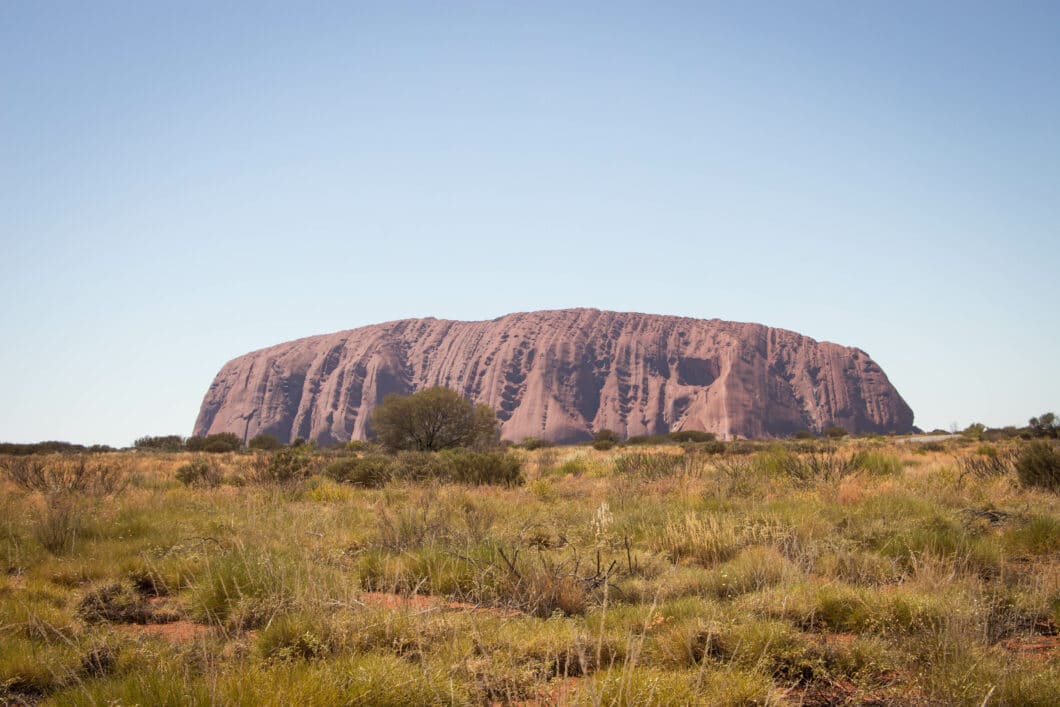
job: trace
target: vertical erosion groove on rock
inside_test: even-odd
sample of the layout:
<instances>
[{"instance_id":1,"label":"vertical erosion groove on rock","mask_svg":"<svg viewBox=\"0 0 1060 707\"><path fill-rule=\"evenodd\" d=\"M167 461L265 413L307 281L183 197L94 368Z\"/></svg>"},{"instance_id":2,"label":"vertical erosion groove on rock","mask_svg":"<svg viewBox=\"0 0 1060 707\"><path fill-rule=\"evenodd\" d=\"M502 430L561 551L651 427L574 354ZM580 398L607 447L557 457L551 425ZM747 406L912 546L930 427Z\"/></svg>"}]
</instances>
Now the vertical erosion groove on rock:
<instances>
[{"instance_id":1,"label":"vertical erosion groove on rock","mask_svg":"<svg viewBox=\"0 0 1060 707\"><path fill-rule=\"evenodd\" d=\"M708 430L724 438L782 436L801 430L819 431L836 423L851 432L909 432L914 415L878 365L861 349L816 341L797 333L756 324L584 309L512 314L489 321L464 322L428 319L403 320L297 340L243 355L225 364L207 391L193 432L198 435L231 431L247 439L264 432L287 442L298 436L328 443L368 437L371 409L389 393L407 393L441 384L496 410L502 425L502 438L516 441L529 436L561 443L589 440L594 430L608 428L623 436L659 434L682 429Z\"/></svg>"}]
</instances>

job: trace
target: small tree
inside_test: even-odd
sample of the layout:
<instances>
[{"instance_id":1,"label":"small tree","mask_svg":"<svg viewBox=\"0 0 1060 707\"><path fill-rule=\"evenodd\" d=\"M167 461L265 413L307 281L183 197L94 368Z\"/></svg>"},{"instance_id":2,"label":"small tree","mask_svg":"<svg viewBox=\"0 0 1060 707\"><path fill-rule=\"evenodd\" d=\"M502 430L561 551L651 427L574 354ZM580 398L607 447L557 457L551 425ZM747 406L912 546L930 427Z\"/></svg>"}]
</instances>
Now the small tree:
<instances>
[{"instance_id":1,"label":"small tree","mask_svg":"<svg viewBox=\"0 0 1060 707\"><path fill-rule=\"evenodd\" d=\"M390 450L436 451L448 448L493 446L497 440L497 421L495 412L486 405L474 405L452 390L442 387L434 387L406 396L390 394L373 410L372 421L374 433L378 440Z\"/></svg>"},{"instance_id":2,"label":"small tree","mask_svg":"<svg viewBox=\"0 0 1060 707\"><path fill-rule=\"evenodd\" d=\"M846 429L837 425L833 425L823 430L823 435L833 439L838 439L847 435L848 433Z\"/></svg>"},{"instance_id":3,"label":"small tree","mask_svg":"<svg viewBox=\"0 0 1060 707\"><path fill-rule=\"evenodd\" d=\"M1057 421L1055 414L1051 412L1047 412L1038 417L1032 417L1029 421L1029 425L1032 436L1040 438L1057 438L1060 434L1060 421Z\"/></svg>"},{"instance_id":4,"label":"small tree","mask_svg":"<svg viewBox=\"0 0 1060 707\"><path fill-rule=\"evenodd\" d=\"M618 441L618 437L616 433L609 429L605 428L596 432L593 438L592 443L593 448L601 451L611 449Z\"/></svg>"}]
</instances>

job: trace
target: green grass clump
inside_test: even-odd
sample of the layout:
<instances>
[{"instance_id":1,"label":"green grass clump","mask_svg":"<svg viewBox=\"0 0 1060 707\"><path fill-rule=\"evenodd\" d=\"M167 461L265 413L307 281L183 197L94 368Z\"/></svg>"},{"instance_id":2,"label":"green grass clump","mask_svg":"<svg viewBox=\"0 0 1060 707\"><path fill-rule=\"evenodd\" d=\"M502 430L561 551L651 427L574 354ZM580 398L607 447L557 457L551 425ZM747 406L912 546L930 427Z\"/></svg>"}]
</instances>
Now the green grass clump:
<instances>
[{"instance_id":1,"label":"green grass clump","mask_svg":"<svg viewBox=\"0 0 1060 707\"><path fill-rule=\"evenodd\" d=\"M689 513L682 518L666 525L659 534L651 538L653 548L668 555L674 563L692 562L708 567L730 559L736 555L743 543L741 533L737 526L727 519L714 515L700 515Z\"/></svg>"},{"instance_id":2,"label":"green grass clump","mask_svg":"<svg viewBox=\"0 0 1060 707\"><path fill-rule=\"evenodd\" d=\"M851 459L852 466L872 476L897 476L901 474L903 469L902 461L897 456L869 450L854 453Z\"/></svg>"},{"instance_id":3,"label":"green grass clump","mask_svg":"<svg viewBox=\"0 0 1060 707\"><path fill-rule=\"evenodd\" d=\"M192 581L189 602L193 616L204 623L223 623L233 618L239 628L251 628L262 625L288 605L292 589L287 582L290 578L278 564L275 558L263 554L251 552L227 551L211 557L199 575Z\"/></svg>"},{"instance_id":4,"label":"green grass clump","mask_svg":"<svg viewBox=\"0 0 1060 707\"><path fill-rule=\"evenodd\" d=\"M1027 522L1019 524L1007 530L1004 536L1004 543L1009 550L1019 556L1026 556L1045 555L1060 551L1060 518L1049 515L1034 515Z\"/></svg>"},{"instance_id":5,"label":"green grass clump","mask_svg":"<svg viewBox=\"0 0 1060 707\"><path fill-rule=\"evenodd\" d=\"M731 560L717 566L710 574L705 589L721 598L729 598L775 585L797 573L790 561L774 548L757 546L747 548Z\"/></svg>"}]
</instances>

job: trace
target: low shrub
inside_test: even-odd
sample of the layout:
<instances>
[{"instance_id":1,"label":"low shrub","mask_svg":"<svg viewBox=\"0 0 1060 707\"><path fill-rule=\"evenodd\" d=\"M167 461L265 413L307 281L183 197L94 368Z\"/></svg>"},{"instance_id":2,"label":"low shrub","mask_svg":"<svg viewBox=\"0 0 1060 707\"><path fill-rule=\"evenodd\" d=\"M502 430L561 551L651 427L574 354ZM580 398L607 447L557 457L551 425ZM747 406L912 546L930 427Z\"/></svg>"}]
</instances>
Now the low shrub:
<instances>
[{"instance_id":1,"label":"low shrub","mask_svg":"<svg viewBox=\"0 0 1060 707\"><path fill-rule=\"evenodd\" d=\"M695 442L686 443L681 445L687 454L719 455L725 453L726 449L726 444L721 441L713 440L715 441Z\"/></svg>"},{"instance_id":2,"label":"low shrub","mask_svg":"<svg viewBox=\"0 0 1060 707\"><path fill-rule=\"evenodd\" d=\"M775 445L766 452L755 456L752 461L752 465L758 472L767 476L789 479L797 483L804 484L819 480L828 481L836 481L852 473L859 468L859 455L846 456L839 454L834 448L802 454L795 454L779 445ZM876 458L884 455L860 458L863 462L875 468L886 466L887 462Z\"/></svg>"},{"instance_id":3,"label":"low shrub","mask_svg":"<svg viewBox=\"0 0 1060 707\"><path fill-rule=\"evenodd\" d=\"M44 498L44 507L35 514L32 532L37 541L53 555L72 551L77 539L81 536L90 516L89 500L115 496L127 487L129 478L125 465L110 459L91 458L85 455L74 458L56 455L45 457L23 457L10 459L3 469L7 478L25 491L40 493Z\"/></svg>"},{"instance_id":4,"label":"low shrub","mask_svg":"<svg viewBox=\"0 0 1060 707\"><path fill-rule=\"evenodd\" d=\"M311 455L306 447L283 448L273 455L263 454L258 455L251 464L251 475L254 480L260 483L273 483L286 484L302 480L309 475L313 461Z\"/></svg>"},{"instance_id":5,"label":"low shrub","mask_svg":"<svg viewBox=\"0 0 1060 707\"><path fill-rule=\"evenodd\" d=\"M57 555L72 552L79 537L83 534L87 519L87 511L83 502L78 498L70 494L46 495L44 508L36 513L32 530L34 538L50 553Z\"/></svg>"},{"instance_id":6,"label":"low shrub","mask_svg":"<svg viewBox=\"0 0 1060 707\"><path fill-rule=\"evenodd\" d=\"M604 451L611 449L617 444L619 440L618 436L614 431L605 428L596 432L592 440L592 447L597 450Z\"/></svg>"},{"instance_id":7,"label":"low shrub","mask_svg":"<svg viewBox=\"0 0 1060 707\"><path fill-rule=\"evenodd\" d=\"M329 464L324 470L324 474L335 481L371 488L382 486L393 477L394 461L392 457L381 455L367 455L360 457L350 457L339 459Z\"/></svg>"},{"instance_id":8,"label":"low shrub","mask_svg":"<svg viewBox=\"0 0 1060 707\"><path fill-rule=\"evenodd\" d=\"M176 452L184 449L184 439L178 435L169 435L165 436L147 436L141 437L135 440L133 445L135 449L140 450L167 452Z\"/></svg>"},{"instance_id":9,"label":"low shrub","mask_svg":"<svg viewBox=\"0 0 1060 707\"><path fill-rule=\"evenodd\" d=\"M202 451L212 453L224 453L239 450L243 445L242 441L235 433L219 433L201 437L191 437L186 440L185 445L189 451Z\"/></svg>"},{"instance_id":10,"label":"low shrub","mask_svg":"<svg viewBox=\"0 0 1060 707\"><path fill-rule=\"evenodd\" d=\"M556 469L557 475L568 475L577 477L587 472L588 468L583 458L578 457L567 460Z\"/></svg>"},{"instance_id":11,"label":"low shrub","mask_svg":"<svg viewBox=\"0 0 1060 707\"><path fill-rule=\"evenodd\" d=\"M273 435L263 433L257 435L249 440L247 446L250 449L268 451L277 450L282 446L281 442Z\"/></svg>"},{"instance_id":12,"label":"low shrub","mask_svg":"<svg viewBox=\"0 0 1060 707\"><path fill-rule=\"evenodd\" d=\"M1024 486L1040 488L1060 493L1060 453L1051 443L1042 440L1029 443L1022 449L1015 463L1017 473L1020 481Z\"/></svg>"},{"instance_id":13,"label":"low shrub","mask_svg":"<svg viewBox=\"0 0 1060 707\"><path fill-rule=\"evenodd\" d=\"M221 476L215 465L203 457L200 457L179 467L176 472L177 479L187 486L202 487L215 487L220 484Z\"/></svg>"},{"instance_id":14,"label":"low shrub","mask_svg":"<svg viewBox=\"0 0 1060 707\"><path fill-rule=\"evenodd\" d=\"M687 467L687 460L685 456L663 452L654 453L648 452L631 452L615 457L613 461L615 470L618 474L653 479L672 475Z\"/></svg>"},{"instance_id":15,"label":"low shrub","mask_svg":"<svg viewBox=\"0 0 1060 707\"><path fill-rule=\"evenodd\" d=\"M552 446L550 442L530 436L521 440L517 446L528 451L544 448Z\"/></svg>"},{"instance_id":16,"label":"low shrub","mask_svg":"<svg viewBox=\"0 0 1060 707\"><path fill-rule=\"evenodd\" d=\"M399 455L393 468L393 475L398 478L418 481L434 479L445 482L479 485L495 484L509 486L522 484L522 462L518 456L506 451L476 451L465 449L447 449L439 452L406 452Z\"/></svg>"},{"instance_id":17,"label":"low shrub","mask_svg":"<svg viewBox=\"0 0 1060 707\"><path fill-rule=\"evenodd\" d=\"M975 478L984 479L1006 475L1012 472L1015 468L1017 456L1014 452L1007 450L999 450L993 446L983 445L974 454L958 455L955 459L960 478L970 476Z\"/></svg>"},{"instance_id":18,"label":"low shrub","mask_svg":"<svg viewBox=\"0 0 1060 707\"><path fill-rule=\"evenodd\" d=\"M679 443L698 443L711 442L716 440L716 434L698 430L681 430L668 433L668 437L671 441Z\"/></svg>"},{"instance_id":19,"label":"low shrub","mask_svg":"<svg viewBox=\"0 0 1060 707\"><path fill-rule=\"evenodd\" d=\"M504 452L479 452L467 450L445 450L439 454L447 466L448 480L460 483L476 485L493 484L509 486L522 484L521 461L517 456Z\"/></svg>"},{"instance_id":20,"label":"low shrub","mask_svg":"<svg viewBox=\"0 0 1060 707\"><path fill-rule=\"evenodd\" d=\"M13 458L3 466L4 474L14 483L25 491L42 493L46 495L73 494L80 496L105 496L117 494L126 487L129 481L125 466L112 460L93 458L84 455L74 458L52 455L47 457Z\"/></svg>"},{"instance_id":21,"label":"low shrub","mask_svg":"<svg viewBox=\"0 0 1060 707\"><path fill-rule=\"evenodd\" d=\"M669 441L667 437L660 435L649 436L647 435L635 435L627 438L623 444L627 446L653 445L658 444L664 444Z\"/></svg>"}]
</instances>

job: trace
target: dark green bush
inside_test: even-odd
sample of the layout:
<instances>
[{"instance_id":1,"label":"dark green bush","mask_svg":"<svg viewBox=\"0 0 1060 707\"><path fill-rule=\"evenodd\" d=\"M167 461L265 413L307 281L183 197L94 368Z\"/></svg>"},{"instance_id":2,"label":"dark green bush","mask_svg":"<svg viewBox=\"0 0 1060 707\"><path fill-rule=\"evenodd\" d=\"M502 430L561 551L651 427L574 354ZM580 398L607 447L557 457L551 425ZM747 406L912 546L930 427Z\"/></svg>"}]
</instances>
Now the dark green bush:
<instances>
[{"instance_id":1,"label":"dark green bush","mask_svg":"<svg viewBox=\"0 0 1060 707\"><path fill-rule=\"evenodd\" d=\"M625 445L634 446L666 443L667 439L661 436L635 435L627 438L624 443Z\"/></svg>"},{"instance_id":2,"label":"dark green bush","mask_svg":"<svg viewBox=\"0 0 1060 707\"><path fill-rule=\"evenodd\" d=\"M361 457L350 457L339 459L329 464L325 469L324 474L336 481L366 487L378 487L383 485L393 477L394 458L381 455L368 455Z\"/></svg>"},{"instance_id":3,"label":"dark green bush","mask_svg":"<svg viewBox=\"0 0 1060 707\"><path fill-rule=\"evenodd\" d=\"M215 466L205 458L201 457L179 467L176 472L177 479L186 485L191 486L214 487L220 484L221 475Z\"/></svg>"},{"instance_id":4,"label":"dark green bush","mask_svg":"<svg viewBox=\"0 0 1060 707\"><path fill-rule=\"evenodd\" d=\"M601 450L608 450L615 446L619 440L618 435L612 430L604 428L596 432L592 439L591 444L594 449Z\"/></svg>"},{"instance_id":5,"label":"dark green bush","mask_svg":"<svg viewBox=\"0 0 1060 707\"><path fill-rule=\"evenodd\" d=\"M1060 452L1050 443L1043 440L1028 443L1021 451L1016 461L1016 468L1019 479L1024 486L1043 488L1051 491L1060 492Z\"/></svg>"},{"instance_id":6,"label":"dark green bush","mask_svg":"<svg viewBox=\"0 0 1060 707\"><path fill-rule=\"evenodd\" d=\"M522 484L521 468L522 464L520 458L507 452L493 451L483 452L459 449L445 450L439 453L448 468L449 480L459 483L478 485L492 484L510 486Z\"/></svg>"},{"instance_id":7,"label":"dark green bush","mask_svg":"<svg viewBox=\"0 0 1060 707\"><path fill-rule=\"evenodd\" d=\"M723 454L727 448L725 442L715 440L698 443L685 443L682 446L686 454L703 454L714 455Z\"/></svg>"},{"instance_id":8,"label":"dark green bush","mask_svg":"<svg viewBox=\"0 0 1060 707\"><path fill-rule=\"evenodd\" d=\"M278 483L285 484L303 479L309 476L312 458L306 446L293 448L285 448L278 451L263 469L258 480L269 483Z\"/></svg>"},{"instance_id":9,"label":"dark green bush","mask_svg":"<svg viewBox=\"0 0 1060 707\"><path fill-rule=\"evenodd\" d=\"M432 479L444 479L446 475L445 466L437 453L407 451L398 454L392 470L395 478L412 481L424 481Z\"/></svg>"},{"instance_id":10,"label":"dark green bush","mask_svg":"<svg viewBox=\"0 0 1060 707\"><path fill-rule=\"evenodd\" d=\"M743 440L734 440L726 444L724 451L732 455L746 455L755 453L767 449L769 445L752 440L741 439Z\"/></svg>"},{"instance_id":11,"label":"dark green bush","mask_svg":"<svg viewBox=\"0 0 1060 707\"><path fill-rule=\"evenodd\" d=\"M227 432L210 435L203 437L189 437L185 444L187 450L196 452L201 451L212 453L223 453L239 450L242 446L242 441L236 434Z\"/></svg>"},{"instance_id":12,"label":"dark green bush","mask_svg":"<svg viewBox=\"0 0 1060 707\"><path fill-rule=\"evenodd\" d=\"M521 462L518 456L505 451L475 451L464 449L452 449L435 453L425 452L410 452L399 454L392 472L396 477L409 480L435 480L476 485L494 484L510 486L522 483Z\"/></svg>"},{"instance_id":13,"label":"dark green bush","mask_svg":"<svg viewBox=\"0 0 1060 707\"><path fill-rule=\"evenodd\" d=\"M552 446L550 442L530 436L523 439L517 446L529 451Z\"/></svg>"},{"instance_id":14,"label":"dark green bush","mask_svg":"<svg viewBox=\"0 0 1060 707\"><path fill-rule=\"evenodd\" d=\"M835 439L842 438L848 434L847 430L842 427L837 425L833 425L823 430L823 435L830 438Z\"/></svg>"},{"instance_id":15,"label":"dark green bush","mask_svg":"<svg viewBox=\"0 0 1060 707\"><path fill-rule=\"evenodd\" d=\"M83 445L60 441L45 441L41 442L25 444L15 443L0 443L0 454L18 456L38 454L67 453L82 453L90 450Z\"/></svg>"},{"instance_id":16,"label":"dark green bush","mask_svg":"<svg viewBox=\"0 0 1060 707\"><path fill-rule=\"evenodd\" d=\"M184 440L180 435L170 435L166 436L147 436L141 437L134 441L133 447L139 450L145 450L169 452L182 451L185 445Z\"/></svg>"},{"instance_id":17,"label":"dark green bush","mask_svg":"<svg viewBox=\"0 0 1060 707\"><path fill-rule=\"evenodd\" d=\"M278 449L283 445L275 436L263 433L261 433L250 439L247 445L249 449L269 451Z\"/></svg>"},{"instance_id":18,"label":"dark green bush","mask_svg":"<svg viewBox=\"0 0 1060 707\"><path fill-rule=\"evenodd\" d=\"M682 430L669 433L668 437L671 441L679 443L685 443L689 442L696 443L702 443L716 441L716 434L698 430Z\"/></svg>"}]
</instances>

